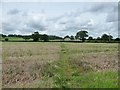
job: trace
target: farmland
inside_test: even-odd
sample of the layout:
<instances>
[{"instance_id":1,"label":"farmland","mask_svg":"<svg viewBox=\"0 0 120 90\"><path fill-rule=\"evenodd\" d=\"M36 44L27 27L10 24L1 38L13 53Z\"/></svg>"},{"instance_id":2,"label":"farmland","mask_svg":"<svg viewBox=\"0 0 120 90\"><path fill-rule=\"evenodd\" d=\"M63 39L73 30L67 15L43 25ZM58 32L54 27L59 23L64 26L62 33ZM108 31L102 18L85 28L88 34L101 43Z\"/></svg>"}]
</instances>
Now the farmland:
<instances>
[{"instance_id":1,"label":"farmland","mask_svg":"<svg viewBox=\"0 0 120 90\"><path fill-rule=\"evenodd\" d=\"M55 42L3 42L2 45L2 66L3 70L2 83L3 88L33 88L85 88L117 88L118 86L118 71L117 73L118 67L118 44L116 43L75 43Z\"/></svg>"}]
</instances>

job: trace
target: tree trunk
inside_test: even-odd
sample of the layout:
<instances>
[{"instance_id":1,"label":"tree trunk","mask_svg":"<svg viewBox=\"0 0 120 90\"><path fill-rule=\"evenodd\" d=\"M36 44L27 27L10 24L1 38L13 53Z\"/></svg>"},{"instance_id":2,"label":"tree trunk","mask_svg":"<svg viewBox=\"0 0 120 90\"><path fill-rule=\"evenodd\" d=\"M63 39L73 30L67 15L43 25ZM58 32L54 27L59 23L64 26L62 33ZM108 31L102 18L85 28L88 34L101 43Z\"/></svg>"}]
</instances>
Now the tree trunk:
<instances>
[{"instance_id":1,"label":"tree trunk","mask_svg":"<svg viewBox=\"0 0 120 90\"><path fill-rule=\"evenodd\" d=\"M82 38L82 42L85 42L85 40L86 39Z\"/></svg>"}]
</instances>

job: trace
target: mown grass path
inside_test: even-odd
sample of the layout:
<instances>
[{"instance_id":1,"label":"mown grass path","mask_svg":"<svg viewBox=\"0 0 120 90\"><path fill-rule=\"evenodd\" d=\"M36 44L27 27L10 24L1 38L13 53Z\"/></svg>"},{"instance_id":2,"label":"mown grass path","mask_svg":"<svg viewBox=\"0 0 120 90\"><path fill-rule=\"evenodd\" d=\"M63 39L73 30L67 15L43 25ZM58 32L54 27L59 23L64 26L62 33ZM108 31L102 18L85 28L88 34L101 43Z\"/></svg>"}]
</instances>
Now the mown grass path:
<instances>
[{"instance_id":1,"label":"mown grass path","mask_svg":"<svg viewBox=\"0 0 120 90\"><path fill-rule=\"evenodd\" d=\"M71 53L65 43L61 43L60 59L57 63L54 70L55 70L54 74L55 76L53 78L54 82L54 86L58 88L115 88L119 87L117 85L117 75L118 75L116 71L100 72L96 72L92 71L89 69L85 72L81 72L80 68L83 66L81 66L79 67L74 64L71 59L72 59L71 57ZM80 60L79 62L81 62ZM86 66L85 68L87 68ZM83 63L84 65L84 62Z\"/></svg>"},{"instance_id":2,"label":"mown grass path","mask_svg":"<svg viewBox=\"0 0 120 90\"><path fill-rule=\"evenodd\" d=\"M55 82L55 87L66 88L70 88L71 86L75 86L70 84L77 84L73 82L75 80L72 80L75 74L78 74L78 70L77 69L74 65L70 63L70 59L68 50L64 44L65 43L61 43L61 46L60 59L56 66L56 70L55 71L56 73L54 78Z\"/></svg>"}]
</instances>

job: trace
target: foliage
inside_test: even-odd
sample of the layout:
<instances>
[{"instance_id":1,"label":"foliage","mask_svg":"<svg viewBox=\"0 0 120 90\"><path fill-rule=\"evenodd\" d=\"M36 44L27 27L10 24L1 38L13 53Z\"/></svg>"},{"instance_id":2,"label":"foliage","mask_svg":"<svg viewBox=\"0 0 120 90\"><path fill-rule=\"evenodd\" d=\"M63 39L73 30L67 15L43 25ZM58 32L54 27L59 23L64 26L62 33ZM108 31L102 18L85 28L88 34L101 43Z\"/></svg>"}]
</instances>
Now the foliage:
<instances>
[{"instance_id":1,"label":"foliage","mask_svg":"<svg viewBox=\"0 0 120 90\"><path fill-rule=\"evenodd\" d=\"M96 40L101 40L100 36L99 38L98 36Z\"/></svg>"},{"instance_id":2,"label":"foliage","mask_svg":"<svg viewBox=\"0 0 120 90\"><path fill-rule=\"evenodd\" d=\"M8 41L10 39L6 38L5 37L5 41Z\"/></svg>"},{"instance_id":3,"label":"foliage","mask_svg":"<svg viewBox=\"0 0 120 90\"><path fill-rule=\"evenodd\" d=\"M83 42L85 41L85 37L88 37L87 33L89 32L85 31L79 31L78 33L77 31L76 38L78 39L82 39L82 43Z\"/></svg>"},{"instance_id":4,"label":"foliage","mask_svg":"<svg viewBox=\"0 0 120 90\"><path fill-rule=\"evenodd\" d=\"M112 40L113 37L111 35L103 34L101 37L102 40L107 41L108 41Z\"/></svg>"},{"instance_id":5,"label":"foliage","mask_svg":"<svg viewBox=\"0 0 120 90\"><path fill-rule=\"evenodd\" d=\"M49 40L62 40L64 38L57 36L49 35Z\"/></svg>"},{"instance_id":6,"label":"foliage","mask_svg":"<svg viewBox=\"0 0 120 90\"><path fill-rule=\"evenodd\" d=\"M42 41L46 41L44 42L51 40L55 40L55 43L57 41L58 42L82 42L80 41L84 42L86 42L84 41L91 43L89 42L94 43L106 43L107 42L116 43L120 42L120 38L117 38L113 39L113 36L105 34L104 34L100 37L94 38L90 36L89 35L89 38L87 33L89 32L85 31L81 31L77 32L75 36L71 35L71 36L68 35L63 38L58 36L53 35L39 34L39 32L34 32L34 34L30 35L22 35L10 34L8 35L0 34L1 37L0 40L3 41L5 40L5 37L9 39L9 41L24 41L22 42L28 41L26 40L32 41L33 38L33 41L37 41L41 40ZM69 39L69 41L66 40L66 41L63 40L65 39ZM88 37L88 38L86 41L86 37ZM80 40L81 41L78 40L79 38Z\"/></svg>"},{"instance_id":7,"label":"foliage","mask_svg":"<svg viewBox=\"0 0 120 90\"><path fill-rule=\"evenodd\" d=\"M2 34L0 34L0 37L4 37L2 38L7 37L6 35Z\"/></svg>"},{"instance_id":8,"label":"foliage","mask_svg":"<svg viewBox=\"0 0 120 90\"><path fill-rule=\"evenodd\" d=\"M93 37L90 36L88 39L89 40L93 40Z\"/></svg>"},{"instance_id":9,"label":"foliage","mask_svg":"<svg viewBox=\"0 0 120 90\"><path fill-rule=\"evenodd\" d=\"M22 35L10 34L9 33L8 37L22 37Z\"/></svg>"},{"instance_id":10,"label":"foliage","mask_svg":"<svg viewBox=\"0 0 120 90\"><path fill-rule=\"evenodd\" d=\"M74 36L73 35L69 38L72 40L74 40Z\"/></svg>"},{"instance_id":11,"label":"foliage","mask_svg":"<svg viewBox=\"0 0 120 90\"><path fill-rule=\"evenodd\" d=\"M28 36L23 36L22 38L26 40L28 40L32 37Z\"/></svg>"},{"instance_id":12,"label":"foliage","mask_svg":"<svg viewBox=\"0 0 120 90\"><path fill-rule=\"evenodd\" d=\"M115 41L120 41L120 38L116 38Z\"/></svg>"},{"instance_id":13,"label":"foliage","mask_svg":"<svg viewBox=\"0 0 120 90\"><path fill-rule=\"evenodd\" d=\"M32 34L33 41L39 41L40 35L39 37L39 32L34 32L34 34Z\"/></svg>"},{"instance_id":14,"label":"foliage","mask_svg":"<svg viewBox=\"0 0 120 90\"><path fill-rule=\"evenodd\" d=\"M49 39L48 35L44 34L42 35L40 35L40 39L44 41L45 42L49 41Z\"/></svg>"}]
</instances>

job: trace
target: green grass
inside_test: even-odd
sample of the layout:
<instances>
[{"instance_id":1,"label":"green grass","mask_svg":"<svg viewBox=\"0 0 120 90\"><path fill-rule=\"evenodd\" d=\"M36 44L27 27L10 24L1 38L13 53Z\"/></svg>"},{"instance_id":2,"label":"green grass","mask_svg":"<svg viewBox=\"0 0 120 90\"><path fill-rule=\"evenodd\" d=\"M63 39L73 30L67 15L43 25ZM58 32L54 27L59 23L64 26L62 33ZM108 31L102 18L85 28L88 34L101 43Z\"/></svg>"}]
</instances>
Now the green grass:
<instances>
[{"instance_id":1,"label":"green grass","mask_svg":"<svg viewBox=\"0 0 120 90\"><path fill-rule=\"evenodd\" d=\"M27 41L21 37L5 37L8 38L8 41ZM1 38L1 40L5 41L5 38ZM34 41L32 39L28 39L30 40L26 40L29 41Z\"/></svg>"},{"instance_id":2,"label":"green grass","mask_svg":"<svg viewBox=\"0 0 120 90\"><path fill-rule=\"evenodd\" d=\"M62 45L61 43L61 50L59 63L58 61L56 66L57 66L55 69L55 75L54 79L55 83L55 87L64 88L69 88L70 86L69 87L69 82L71 79L72 74L76 73L77 70L74 69L76 68L72 65L71 64L69 61L69 56L68 51L63 43Z\"/></svg>"},{"instance_id":3,"label":"green grass","mask_svg":"<svg viewBox=\"0 0 120 90\"><path fill-rule=\"evenodd\" d=\"M81 72L77 66L73 63L71 61L71 56L70 58L71 53L69 51L68 47L66 45L68 44L65 44L61 43L61 45L60 60L54 64L56 64L56 66L50 69L52 70L49 71L54 71L51 73L54 73L54 76L52 77L54 81L54 86L52 87L63 88L118 88L118 72L116 71L105 71L99 72L89 71L92 69L87 69L89 70L85 72ZM87 51L86 53L88 53ZM87 68L86 66L85 68Z\"/></svg>"},{"instance_id":4,"label":"green grass","mask_svg":"<svg viewBox=\"0 0 120 90\"><path fill-rule=\"evenodd\" d=\"M106 72L91 72L83 74L82 74L78 77L76 79L77 82L80 83L80 87L83 88L118 88L118 82L117 84L118 80L116 77L118 77L117 71L113 71L109 72L110 71Z\"/></svg>"}]
</instances>

